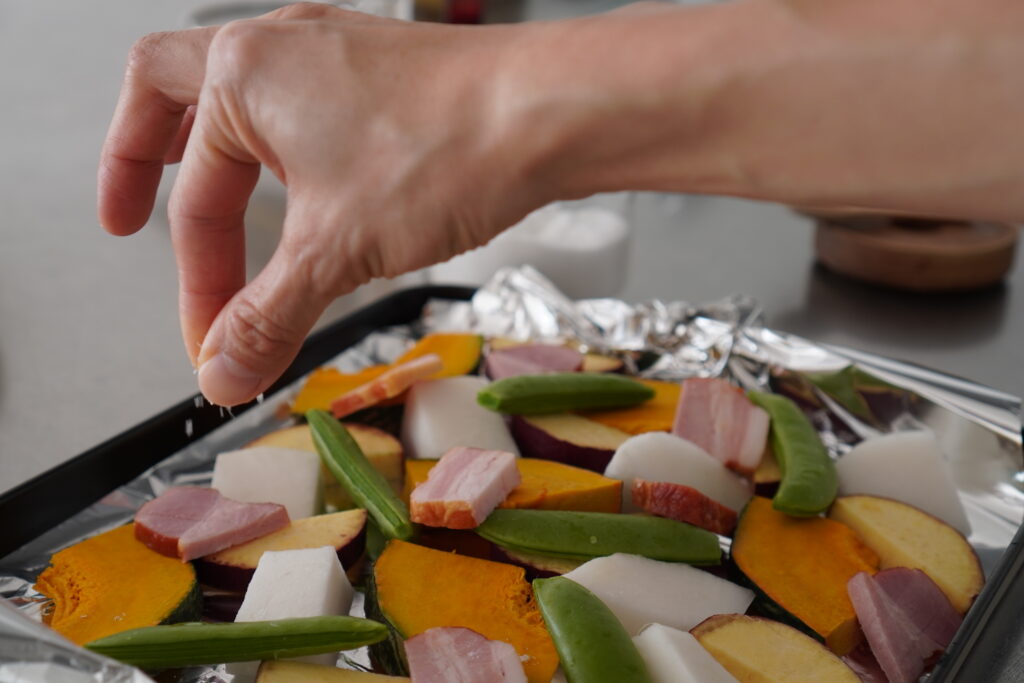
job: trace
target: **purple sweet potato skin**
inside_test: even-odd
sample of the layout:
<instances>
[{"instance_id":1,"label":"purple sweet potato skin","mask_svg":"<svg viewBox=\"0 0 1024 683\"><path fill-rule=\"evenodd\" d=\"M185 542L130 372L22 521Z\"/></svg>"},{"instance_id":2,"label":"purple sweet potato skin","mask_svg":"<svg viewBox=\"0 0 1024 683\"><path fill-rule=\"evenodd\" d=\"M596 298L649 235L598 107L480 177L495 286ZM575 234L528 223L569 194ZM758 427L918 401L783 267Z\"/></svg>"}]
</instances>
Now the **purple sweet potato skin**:
<instances>
[{"instance_id":1,"label":"purple sweet potato skin","mask_svg":"<svg viewBox=\"0 0 1024 683\"><path fill-rule=\"evenodd\" d=\"M255 566L249 567L223 564L200 558L194 562L198 579L202 584L223 590L244 592L247 588L255 571ZM358 534L347 543L337 550L338 557L343 567L347 571L356 566L363 555L365 548L365 524Z\"/></svg>"},{"instance_id":2,"label":"purple sweet potato skin","mask_svg":"<svg viewBox=\"0 0 1024 683\"><path fill-rule=\"evenodd\" d=\"M550 460L593 471L602 474L614 454L614 450L581 446L564 441L533 425L524 416L512 416L509 425L511 433L523 457L529 457Z\"/></svg>"}]
</instances>

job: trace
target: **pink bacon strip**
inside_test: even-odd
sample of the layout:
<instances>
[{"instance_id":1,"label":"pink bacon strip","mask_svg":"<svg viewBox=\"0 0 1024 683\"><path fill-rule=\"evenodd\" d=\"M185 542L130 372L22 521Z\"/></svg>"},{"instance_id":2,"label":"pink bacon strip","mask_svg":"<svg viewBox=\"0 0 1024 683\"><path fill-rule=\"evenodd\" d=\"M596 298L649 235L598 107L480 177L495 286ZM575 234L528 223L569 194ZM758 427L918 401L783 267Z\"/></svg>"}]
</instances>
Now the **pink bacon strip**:
<instances>
[{"instance_id":1,"label":"pink bacon strip","mask_svg":"<svg viewBox=\"0 0 1024 683\"><path fill-rule=\"evenodd\" d=\"M247 542L288 526L290 522L285 506L273 503L243 503L223 497L215 489L187 486L170 488L160 496L142 506L135 516L135 537L156 552L187 561Z\"/></svg>"},{"instance_id":2,"label":"pink bacon strip","mask_svg":"<svg viewBox=\"0 0 1024 683\"><path fill-rule=\"evenodd\" d=\"M527 679L520 659L514 647L506 642L490 640L470 629L459 627L435 627L427 630L405 641L404 646L411 677L412 683L526 683Z\"/></svg>"},{"instance_id":3,"label":"pink bacon strip","mask_svg":"<svg viewBox=\"0 0 1024 683\"><path fill-rule=\"evenodd\" d=\"M561 346L542 344L526 344L498 350L492 350L487 356L485 367L488 377L494 380L526 374L539 374L547 372L570 372L579 371L583 364L583 355L576 350Z\"/></svg>"},{"instance_id":4,"label":"pink bacon strip","mask_svg":"<svg viewBox=\"0 0 1024 683\"><path fill-rule=\"evenodd\" d=\"M847 585L848 593L871 651L890 683L916 683L924 670L926 661L934 654L943 649L941 645L924 633L904 611L867 572L860 572L850 579Z\"/></svg>"},{"instance_id":5,"label":"pink bacon strip","mask_svg":"<svg viewBox=\"0 0 1024 683\"><path fill-rule=\"evenodd\" d=\"M962 622L963 618L935 582L923 570L904 567L893 567L874 574L873 580L903 611L918 628L944 648L948 646Z\"/></svg>"},{"instance_id":6,"label":"pink bacon strip","mask_svg":"<svg viewBox=\"0 0 1024 683\"><path fill-rule=\"evenodd\" d=\"M410 495L410 512L412 521L429 526L457 529L475 528L496 508L521 481L514 453L466 447L457 447L447 452L431 470L426 481L418 485Z\"/></svg>"},{"instance_id":7,"label":"pink bacon strip","mask_svg":"<svg viewBox=\"0 0 1024 683\"><path fill-rule=\"evenodd\" d=\"M372 380L343 394L332 401L331 410L335 417L341 418L390 398L397 396L418 381L429 378L443 369L443 361L439 355L431 353L394 366Z\"/></svg>"},{"instance_id":8,"label":"pink bacon strip","mask_svg":"<svg viewBox=\"0 0 1024 683\"><path fill-rule=\"evenodd\" d=\"M672 431L676 435L693 442L734 470L746 475L752 474L759 464L766 445L769 428L769 417L766 411L752 404L740 389L721 379L690 378L684 381Z\"/></svg>"}]
</instances>

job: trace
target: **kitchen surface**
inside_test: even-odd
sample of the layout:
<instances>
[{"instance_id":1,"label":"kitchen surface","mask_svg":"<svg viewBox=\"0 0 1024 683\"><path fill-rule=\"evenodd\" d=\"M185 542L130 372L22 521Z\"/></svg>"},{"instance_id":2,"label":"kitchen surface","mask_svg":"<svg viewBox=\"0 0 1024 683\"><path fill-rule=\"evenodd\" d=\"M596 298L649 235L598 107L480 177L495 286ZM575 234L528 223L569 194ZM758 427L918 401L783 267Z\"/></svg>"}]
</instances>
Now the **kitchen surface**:
<instances>
[{"instance_id":1,"label":"kitchen surface","mask_svg":"<svg viewBox=\"0 0 1024 683\"><path fill-rule=\"evenodd\" d=\"M0 491L8 489L143 420L195 392L195 380L181 345L176 310L176 273L162 206L144 230L129 239L105 235L95 220L95 169L99 148L115 102L126 55L134 39L148 32L184 27L200 3L112 0L96 3L35 3L22 0L0 0L0 71L5 97L0 118L4 152L0 164L0 206L3 212L0 258ZM769 326L820 341L865 350L929 366L1019 395L1024 388L1024 259L1019 258L1003 285L976 292L941 296L901 293L859 284L814 265L812 222L786 208L736 199L639 194L623 204L630 231L628 265L620 297L633 302L653 298L702 302L741 292L759 300ZM256 273L274 249L283 212L283 192L272 179L263 178L249 209L249 273ZM412 275L397 283L374 283L335 303L320 323L327 323L397 287L423 283L427 275ZM616 3L567 1L524 3L518 9L527 16L548 17L601 10ZM166 174L159 201L165 202L174 170Z\"/></svg>"}]
</instances>

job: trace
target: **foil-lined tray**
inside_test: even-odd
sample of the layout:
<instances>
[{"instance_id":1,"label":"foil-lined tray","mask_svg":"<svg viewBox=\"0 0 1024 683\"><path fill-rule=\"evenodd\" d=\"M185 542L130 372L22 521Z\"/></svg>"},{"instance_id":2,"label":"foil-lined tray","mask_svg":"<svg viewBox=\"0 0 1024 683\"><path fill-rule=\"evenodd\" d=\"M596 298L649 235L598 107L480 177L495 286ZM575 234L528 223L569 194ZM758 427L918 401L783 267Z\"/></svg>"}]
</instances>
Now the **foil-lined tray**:
<instances>
[{"instance_id":1,"label":"foil-lined tray","mask_svg":"<svg viewBox=\"0 0 1024 683\"><path fill-rule=\"evenodd\" d=\"M823 345L764 327L762 314L754 300L739 295L704 305L656 300L634 305L614 299L571 301L535 270L525 267L503 269L468 301L443 298L429 301L419 317L404 325L379 329L326 363L347 372L394 359L424 333L437 330L470 330L487 335L549 341L575 339L588 350L621 357L632 372L644 377L673 380L694 376L724 376L746 388L770 389L796 399L810 415L833 457L840 457L862 439L881 433L927 428L937 434L973 530L969 538L988 577L995 572L1024 518L1024 456L1021 445L1021 399L940 372L848 349ZM260 435L294 422L285 409L304 382L301 378L270 395L258 405L212 431L0 560L0 605L0 682L13 681L146 681L143 673L76 647L40 623L48 602L31 587L55 551L130 520L139 506L174 485L209 485L214 458L222 451L238 448ZM176 673L175 681L230 682L231 670L221 667L193 667ZM338 666L363 670L369 664L365 649L343 654ZM191 436L192 424L186 420L180 427ZM352 614L362 614L359 602Z\"/></svg>"}]
</instances>

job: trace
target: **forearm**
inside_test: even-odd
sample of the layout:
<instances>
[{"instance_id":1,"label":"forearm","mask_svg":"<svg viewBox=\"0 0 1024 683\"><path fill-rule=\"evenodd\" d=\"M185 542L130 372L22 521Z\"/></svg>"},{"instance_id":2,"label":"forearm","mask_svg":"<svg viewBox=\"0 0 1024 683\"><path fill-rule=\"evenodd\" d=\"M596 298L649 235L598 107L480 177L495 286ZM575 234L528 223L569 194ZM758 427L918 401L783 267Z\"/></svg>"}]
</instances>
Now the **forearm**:
<instances>
[{"instance_id":1,"label":"forearm","mask_svg":"<svg viewBox=\"0 0 1024 683\"><path fill-rule=\"evenodd\" d=\"M536 168L553 194L572 196L623 189L648 189L737 195L805 205L866 207L886 210L1018 220L1024 216L1024 7L1010 2L989 2L985 10L967 3L884 2L823 0L811 3L755 0L690 9L670 8L538 25L522 35L516 55L498 80L496 102L514 139L532 144Z\"/></svg>"}]
</instances>

